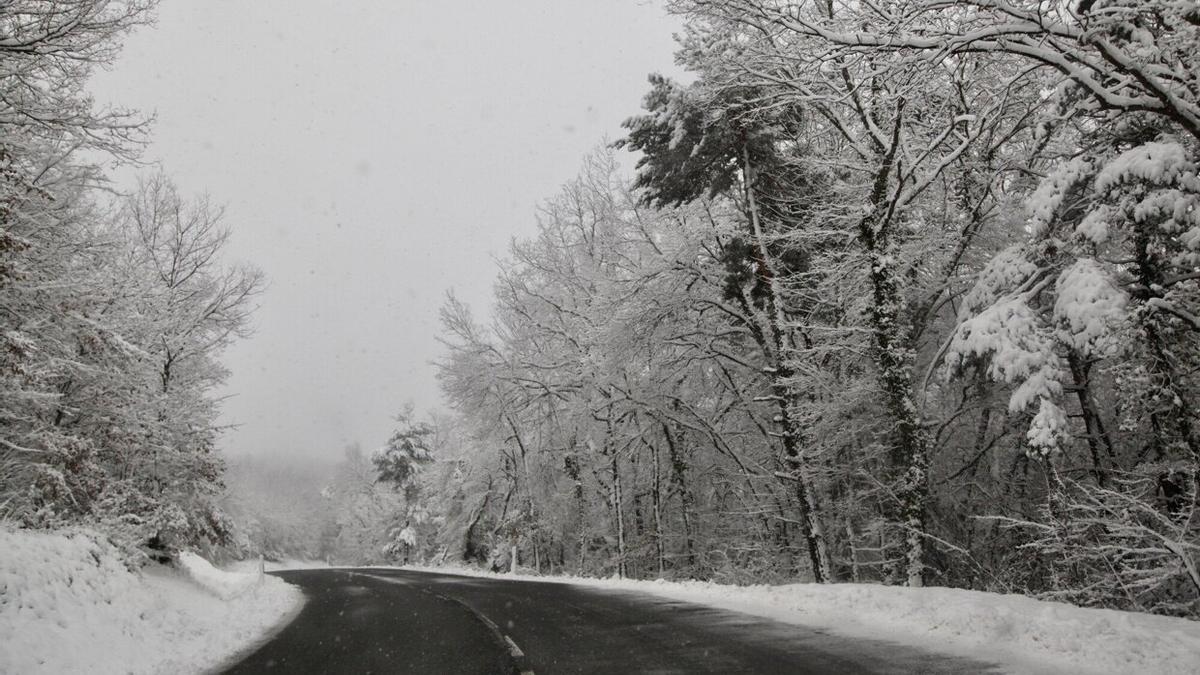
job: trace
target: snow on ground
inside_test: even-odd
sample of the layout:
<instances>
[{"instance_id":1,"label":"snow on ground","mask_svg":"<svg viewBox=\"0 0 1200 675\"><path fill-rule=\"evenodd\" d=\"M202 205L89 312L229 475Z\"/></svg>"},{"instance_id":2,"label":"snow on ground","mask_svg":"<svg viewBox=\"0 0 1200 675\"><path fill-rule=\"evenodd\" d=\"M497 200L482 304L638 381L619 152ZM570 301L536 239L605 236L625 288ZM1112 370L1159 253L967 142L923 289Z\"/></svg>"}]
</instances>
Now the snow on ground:
<instances>
[{"instance_id":1,"label":"snow on ground","mask_svg":"<svg viewBox=\"0 0 1200 675\"><path fill-rule=\"evenodd\" d=\"M262 570L257 567L241 572L226 571L214 567L198 554L184 551L178 555L178 565L182 572L195 584L224 600L228 600L238 597L254 588L266 578L259 575Z\"/></svg>"},{"instance_id":2,"label":"snow on ground","mask_svg":"<svg viewBox=\"0 0 1200 675\"><path fill-rule=\"evenodd\" d=\"M197 672L214 667L259 641L296 612L304 601L300 590L276 578L250 574L233 574L215 569L199 556L183 554L179 570L152 564L135 574L124 567L115 549L96 534L80 531L53 533L0 528L0 655L0 673L164 673Z\"/></svg>"},{"instance_id":3,"label":"snow on ground","mask_svg":"<svg viewBox=\"0 0 1200 675\"><path fill-rule=\"evenodd\" d=\"M318 569L324 569L332 567L328 562L316 560L285 559L277 561L266 560L261 563L266 572L293 570ZM254 572L259 569L260 562L257 558L249 560L235 561L225 566L228 571L247 573Z\"/></svg>"},{"instance_id":4,"label":"snow on ground","mask_svg":"<svg viewBox=\"0 0 1200 675\"><path fill-rule=\"evenodd\" d=\"M293 570L313 569L330 568L329 563L322 561L318 561L294 559L286 559L281 561L267 561L265 565L266 571Z\"/></svg>"},{"instance_id":5,"label":"snow on ground","mask_svg":"<svg viewBox=\"0 0 1200 675\"><path fill-rule=\"evenodd\" d=\"M998 663L1008 673L1078 673L1113 674L1142 673L1194 675L1200 671L1200 622L1132 612L1084 608L1021 596L936 587L919 589L868 584L796 584L776 586L734 586L692 581L678 582L496 574L468 568L450 567L409 569L477 576L575 584L593 587L644 592L674 600L697 603L828 631L850 637L885 640Z\"/></svg>"}]
</instances>

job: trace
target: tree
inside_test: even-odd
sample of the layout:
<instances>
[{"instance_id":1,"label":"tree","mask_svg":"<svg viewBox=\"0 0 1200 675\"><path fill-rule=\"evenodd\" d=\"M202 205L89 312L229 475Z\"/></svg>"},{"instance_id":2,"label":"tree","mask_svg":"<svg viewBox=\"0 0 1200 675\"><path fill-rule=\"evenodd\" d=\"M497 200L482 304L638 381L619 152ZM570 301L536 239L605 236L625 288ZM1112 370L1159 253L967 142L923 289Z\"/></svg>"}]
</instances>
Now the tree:
<instances>
[{"instance_id":1,"label":"tree","mask_svg":"<svg viewBox=\"0 0 1200 675\"><path fill-rule=\"evenodd\" d=\"M778 230L799 226L797 213L780 210L782 195L790 192L813 193L813 178L791 167L780 154L780 144L797 132L801 120L795 109L784 109L765 120L752 117L749 103L761 93L754 90L705 92L699 84L686 91L659 76L651 76L652 89L645 102L648 114L628 120L629 137L618 144L642 152L635 187L644 188L641 198L646 204L679 205L707 196L739 197L749 245L742 245L742 237L732 240L723 259L729 269L725 285L728 299L740 303L767 362L766 370L771 374L771 396L777 404L782 448L791 466L786 477L796 488L803 532L807 543L814 577L819 583L833 579L818 497L805 447L807 443L793 413L799 392L787 383L795 375L788 358L798 341L791 326L779 276L802 271L804 251L779 250L778 240L768 240L767 227ZM773 207L767 212L776 217L768 226L758 205L762 200Z\"/></svg>"},{"instance_id":2,"label":"tree","mask_svg":"<svg viewBox=\"0 0 1200 675\"><path fill-rule=\"evenodd\" d=\"M246 268L226 268L218 258L225 240L219 212L202 200L188 204L161 175L143 182L130 197L114 199L96 188L104 176L92 162L103 156L130 158L143 138L144 120L127 110L96 110L84 86L93 69L111 63L126 32L151 20L153 1L68 0L54 3L10 2L0 9L0 99L0 341L0 374L6 391L0 403L4 432L0 445L5 515L25 524L46 527L89 521L117 534L128 547L194 545L221 542L230 528L217 507L222 466L215 454L216 404L212 391L226 375L216 360L220 350L243 331L261 276Z\"/></svg>"},{"instance_id":3,"label":"tree","mask_svg":"<svg viewBox=\"0 0 1200 675\"><path fill-rule=\"evenodd\" d=\"M433 430L429 425L414 421L411 406L395 418L399 426L389 439L386 445L372 453L371 459L378 481L389 485L402 494L402 504L392 516L392 524L389 529L389 540L382 552L394 558L407 559L409 551L417 547L417 527L428 518L421 503L420 485L418 475L422 467L432 461L429 445Z\"/></svg>"},{"instance_id":4,"label":"tree","mask_svg":"<svg viewBox=\"0 0 1200 675\"><path fill-rule=\"evenodd\" d=\"M634 184L624 186L609 158L596 157L541 210L535 237L515 243L500 270L491 323L479 324L452 298L443 312L448 355L439 368L444 391L466 428L461 462L479 495L453 501L464 553L479 542L497 564L499 549L582 573L762 580L802 575L979 588L1188 616L1196 613L1197 498L1198 257L1195 41L1200 18L1186 2L940 2L853 3L680 0L669 5L687 20L677 59L696 76L686 87L653 75L644 114L630 119L621 146L641 154Z\"/></svg>"}]
</instances>

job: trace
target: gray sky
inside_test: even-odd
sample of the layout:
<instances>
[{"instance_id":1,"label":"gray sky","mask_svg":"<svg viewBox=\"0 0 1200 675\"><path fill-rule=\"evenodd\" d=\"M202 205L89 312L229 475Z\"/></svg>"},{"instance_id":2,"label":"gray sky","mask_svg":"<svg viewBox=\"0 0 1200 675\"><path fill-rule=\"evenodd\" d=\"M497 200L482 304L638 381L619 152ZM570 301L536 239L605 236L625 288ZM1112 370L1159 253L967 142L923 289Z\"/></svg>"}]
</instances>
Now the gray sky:
<instances>
[{"instance_id":1,"label":"gray sky","mask_svg":"<svg viewBox=\"0 0 1200 675\"><path fill-rule=\"evenodd\" d=\"M206 192L228 206L227 221L234 231L231 256L261 266L271 282L255 318L256 335L226 353L232 373L224 418L241 426L224 437L227 452L335 454L349 441L380 445L391 430L391 417L410 399L422 411L440 405L431 361L439 356L437 310L450 287L478 312L487 311L496 255L503 255L510 237L531 234L535 206L576 173L582 157L603 139L619 137L621 120L639 111L648 71L672 71L673 33L679 26L656 2L636 0L504 0L451 3L426 0L162 0L157 27L133 34L113 71L99 74L92 85L98 100L135 107L158 115L146 160L159 161L185 192Z\"/></svg>"}]
</instances>

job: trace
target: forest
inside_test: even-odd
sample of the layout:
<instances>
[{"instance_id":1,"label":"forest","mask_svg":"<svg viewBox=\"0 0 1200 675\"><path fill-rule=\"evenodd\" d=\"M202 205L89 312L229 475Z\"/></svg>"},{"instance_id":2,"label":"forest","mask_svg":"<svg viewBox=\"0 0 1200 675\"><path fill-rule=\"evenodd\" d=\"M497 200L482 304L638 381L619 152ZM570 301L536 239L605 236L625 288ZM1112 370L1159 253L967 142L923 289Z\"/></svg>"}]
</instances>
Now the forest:
<instances>
[{"instance_id":1,"label":"forest","mask_svg":"<svg viewBox=\"0 0 1200 675\"><path fill-rule=\"evenodd\" d=\"M536 237L514 243L496 278L494 303L481 320L451 294L441 313L446 350L438 375L463 437L454 456L434 454L421 471L425 536L406 554L587 575L710 579L737 583L790 580L935 585L1027 594L1081 604L1195 617L1200 616L1200 179L1196 178L1200 133L1200 8L1182 2L791 2L696 0L669 3L686 21L676 59L691 74L687 83L651 75L643 112L627 119L625 136L587 158L580 174L540 209ZM637 175L630 180L617 167L622 151L634 153Z\"/></svg>"},{"instance_id":2,"label":"forest","mask_svg":"<svg viewBox=\"0 0 1200 675\"><path fill-rule=\"evenodd\" d=\"M134 165L147 140L150 117L136 111L95 105L86 85L92 73L113 61L125 34L152 21L153 1L21 0L0 5L0 521L37 529L56 529L84 523L109 534L135 560L190 544L223 542L233 527L220 508L223 462L215 446L220 430L216 390L228 374L218 358L223 348L246 332L248 318L264 279L255 267L228 263L223 256L229 235L221 207L202 196L191 197L166 174L146 166L129 190L117 190L110 169L115 164Z\"/></svg>"},{"instance_id":3,"label":"forest","mask_svg":"<svg viewBox=\"0 0 1200 675\"><path fill-rule=\"evenodd\" d=\"M262 274L221 258L228 234L220 207L177 188L166 174L145 174L130 193L112 194L102 157L134 157L147 121L135 112L94 108L83 84L93 69L110 61L121 35L148 20L152 1L22 0L0 10L0 519L34 529L86 525L111 533L132 555L190 546L233 558L262 555L360 563L466 564L547 574L707 580L738 584L804 581L951 587L1023 594L1082 605L1200 618L1200 55L1200 6L1184 0L795 0L667 0L683 24L675 59L687 78L650 75L643 105L537 213L535 236L516 240L496 272L493 303L478 313L448 292L440 315L444 354L436 368L448 412L422 418L408 408L380 450L349 449L336 467L266 464L227 474L217 445L221 350L246 332ZM296 505L283 484L305 493Z\"/></svg>"}]
</instances>

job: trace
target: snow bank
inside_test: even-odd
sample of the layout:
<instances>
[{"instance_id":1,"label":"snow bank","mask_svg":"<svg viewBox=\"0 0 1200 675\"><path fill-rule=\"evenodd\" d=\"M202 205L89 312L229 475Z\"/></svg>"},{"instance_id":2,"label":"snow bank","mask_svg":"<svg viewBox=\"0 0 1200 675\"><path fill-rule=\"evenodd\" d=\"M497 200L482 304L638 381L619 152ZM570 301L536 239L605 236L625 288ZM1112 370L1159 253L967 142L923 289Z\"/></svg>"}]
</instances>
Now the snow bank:
<instances>
[{"instance_id":1,"label":"snow bank","mask_svg":"<svg viewBox=\"0 0 1200 675\"><path fill-rule=\"evenodd\" d=\"M279 561L266 561L265 566L268 571L289 570L322 569L330 568L330 564L326 562L317 560L286 559Z\"/></svg>"},{"instance_id":2,"label":"snow bank","mask_svg":"<svg viewBox=\"0 0 1200 675\"><path fill-rule=\"evenodd\" d=\"M1200 622L1131 612L1084 608L1026 597L946 588L910 588L863 584L755 586L742 587L700 582L673 582L491 574L476 570L444 567L412 569L479 576L576 584L594 587L634 591L756 615L788 623L829 630L846 636L887 640L997 663L1010 673L1189 674L1200 672Z\"/></svg>"},{"instance_id":3,"label":"snow bank","mask_svg":"<svg viewBox=\"0 0 1200 675\"><path fill-rule=\"evenodd\" d=\"M112 546L88 532L47 533L0 528L0 646L0 673L146 673L195 672L216 666L263 637L298 609L304 600L299 590L273 577L231 574L214 569L198 556L184 554L180 571L154 564L137 574L126 569Z\"/></svg>"},{"instance_id":4,"label":"snow bank","mask_svg":"<svg viewBox=\"0 0 1200 675\"><path fill-rule=\"evenodd\" d=\"M248 591L265 580L257 566L243 572L225 571L212 566L207 560L191 552L181 552L178 557L178 563L180 570L197 585L224 600L235 598Z\"/></svg>"},{"instance_id":5,"label":"snow bank","mask_svg":"<svg viewBox=\"0 0 1200 675\"><path fill-rule=\"evenodd\" d=\"M285 559L277 561L266 560L261 563L263 569L269 572L274 571L320 569L327 569L332 566L327 562L316 560ZM260 559L254 559L234 561L224 565L223 569L237 573L256 573L260 567Z\"/></svg>"}]
</instances>

